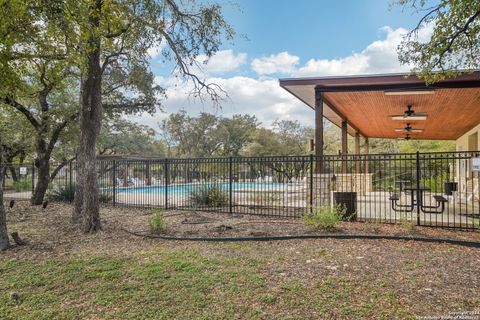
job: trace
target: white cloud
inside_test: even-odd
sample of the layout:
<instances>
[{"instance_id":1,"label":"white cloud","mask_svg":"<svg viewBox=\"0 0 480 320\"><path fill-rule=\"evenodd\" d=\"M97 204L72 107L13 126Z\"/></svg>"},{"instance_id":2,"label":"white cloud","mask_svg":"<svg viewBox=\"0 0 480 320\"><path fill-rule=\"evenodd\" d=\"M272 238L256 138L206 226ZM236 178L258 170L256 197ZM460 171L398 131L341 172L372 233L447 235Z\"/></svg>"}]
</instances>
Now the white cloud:
<instances>
[{"instance_id":1,"label":"white cloud","mask_svg":"<svg viewBox=\"0 0 480 320\"><path fill-rule=\"evenodd\" d=\"M227 50L220 50L213 56L209 59L204 55L200 55L197 59L203 72L207 74L219 74L229 72L236 70L243 64L244 64L247 58L247 53L239 53L235 55L231 49Z\"/></svg>"},{"instance_id":2,"label":"white cloud","mask_svg":"<svg viewBox=\"0 0 480 320\"><path fill-rule=\"evenodd\" d=\"M400 28L394 30L389 27L384 27L380 30L386 33L386 39L375 41L369 45L362 51L343 58L335 59L310 59L305 65L301 67L292 74L295 76L314 76L337 75L368 74L399 72L408 72L411 67L400 64L397 57L397 48L401 41L407 30Z\"/></svg>"},{"instance_id":3,"label":"white cloud","mask_svg":"<svg viewBox=\"0 0 480 320\"><path fill-rule=\"evenodd\" d=\"M184 109L190 114L194 115L200 112L207 112L230 116L234 114L248 114L255 115L268 128L275 119L285 119L298 120L305 125L314 126L314 115L311 109L280 87L274 74L279 73L297 77L310 76L365 74L399 72L408 72L410 68L399 64L396 52L403 36L407 31L401 28L395 30L385 26L381 30L383 38L373 42L360 52L336 59L310 59L304 65L299 65L300 58L285 51L281 53L262 58L254 59L251 64L251 68L258 73L259 77L236 76L227 78L219 76L213 78L211 74L236 70L246 61L246 54L235 54L230 50L222 51L210 60L206 68L208 81L218 83L229 95L229 100L223 101L221 110L216 110L208 100L203 105L200 101L189 98L190 85L175 77L157 77L156 81L167 89L167 99L164 103L165 113L159 113L153 117L148 115L141 116L138 121L156 128L157 121L165 118L171 113ZM425 29L420 36L426 39L430 33Z\"/></svg>"},{"instance_id":4,"label":"white cloud","mask_svg":"<svg viewBox=\"0 0 480 320\"><path fill-rule=\"evenodd\" d=\"M229 98L222 102L220 109L214 107L207 98L203 104L197 99L189 98L188 91L192 85L186 84L169 87L167 90L167 99L164 103L164 108L167 113L158 113L153 117L146 114L139 117L131 118L141 123L149 125L158 130L157 122L162 120L170 114L185 108L190 115L196 115L202 112L215 113L227 117L237 114L247 114L254 115L262 122L263 126L269 127L277 119L289 119L302 121L304 124L313 125L314 121L310 108L309 108L280 87L277 79L254 79L249 77L238 76L229 78L210 78L207 80L219 84L224 90L228 92Z\"/></svg>"},{"instance_id":5,"label":"white cloud","mask_svg":"<svg viewBox=\"0 0 480 320\"><path fill-rule=\"evenodd\" d=\"M166 46L167 45L165 41L160 41L162 42L157 43L151 47L147 50L147 53L150 57L152 59L156 58L162 51Z\"/></svg>"},{"instance_id":6,"label":"white cloud","mask_svg":"<svg viewBox=\"0 0 480 320\"><path fill-rule=\"evenodd\" d=\"M270 55L269 57L265 57L254 59L251 64L252 69L257 73L261 75L279 73L290 73L294 71L296 66L299 62L300 58L298 56L292 55L285 51L279 53L275 55Z\"/></svg>"}]
</instances>

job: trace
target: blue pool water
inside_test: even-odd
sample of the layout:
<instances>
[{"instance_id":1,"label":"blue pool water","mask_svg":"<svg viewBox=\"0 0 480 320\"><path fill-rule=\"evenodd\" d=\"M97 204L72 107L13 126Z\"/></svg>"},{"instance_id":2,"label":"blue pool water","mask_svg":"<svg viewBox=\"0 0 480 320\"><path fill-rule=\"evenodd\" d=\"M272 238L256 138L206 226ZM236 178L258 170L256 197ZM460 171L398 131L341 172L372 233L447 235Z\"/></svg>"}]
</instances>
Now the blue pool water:
<instances>
[{"instance_id":1,"label":"blue pool water","mask_svg":"<svg viewBox=\"0 0 480 320\"><path fill-rule=\"evenodd\" d=\"M209 184L186 184L180 185L158 186L133 187L125 188L119 188L118 191L120 193L136 193L157 194L161 194L165 193L165 187L168 194L175 194L182 195L189 194L191 191L196 190L209 186L216 186L221 188L228 192L229 188L229 183L215 183ZM264 190L266 191L274 189L279 190L287 189L289 185L282 183L232 183L232 191L246 191L251 190L260 191Z\"/></svg>"}]
</instances>

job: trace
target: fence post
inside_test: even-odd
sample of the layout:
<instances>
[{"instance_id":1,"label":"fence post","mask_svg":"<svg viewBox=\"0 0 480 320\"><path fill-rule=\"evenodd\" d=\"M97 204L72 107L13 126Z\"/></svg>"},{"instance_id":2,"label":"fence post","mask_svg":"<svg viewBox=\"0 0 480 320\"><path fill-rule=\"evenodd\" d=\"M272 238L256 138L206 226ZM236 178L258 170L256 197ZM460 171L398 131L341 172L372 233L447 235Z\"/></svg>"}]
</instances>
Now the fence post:
<instances>
[{"instance_id":1,"label":"fence post","mask_svg":"<svg viewBox=\"0 0 480 320\"><path fill-rule=\"evenodd\" d=\"M165 199L164 204L166 210L168 207L168 186L169 182L168 175L168 158L165 158L164 163L164 189L165 189L164 193Z\"/></svg>"},{"instance_id":2,"label":"fence post","mask_svg":"<svg viewBox=\"0 0 480 320\"><path fill-rule=\"evenodd\" d=\"M420 225L420 217L421 203L422 199L420 199L421 195L420 186L420 177L421 173L420 166L420 154L418 150L416 153L416 186L417 190L416 195L417 215L417 225Z\"/></svg>"},{"instance_id":3,"label":"fence post","mask_svg":"<svg viewBox=\"0 0 480 320\"><path fill-rule=\"evenodd\" d=\"M314 212L313 211L313 162L314 158L313 154L310 154L310 195L309 199L310 213Z\"/></svg>"},{"instance_id":4,"label":"fence post","mask_svg":"<svg viewBox=\"0 0 480 320\"><path fill-rule=\"evenodd\" d=\"M232 195L232 180L233 178L232 173L233 159L230 155L229 160L229 213L231 213L233 212Z\"/></svg>"},{"instance_id":5,"label":"fence post","mask_svg":"<svg viewBox=\"0 0 480 320\"><path fill-rule=\"evenodd\" d=\"M116 206L116 180L117 182L116 175L116 160L113 160L113 172L112 176L113 184L113 206Z\"/></svg>"}]
</instances>

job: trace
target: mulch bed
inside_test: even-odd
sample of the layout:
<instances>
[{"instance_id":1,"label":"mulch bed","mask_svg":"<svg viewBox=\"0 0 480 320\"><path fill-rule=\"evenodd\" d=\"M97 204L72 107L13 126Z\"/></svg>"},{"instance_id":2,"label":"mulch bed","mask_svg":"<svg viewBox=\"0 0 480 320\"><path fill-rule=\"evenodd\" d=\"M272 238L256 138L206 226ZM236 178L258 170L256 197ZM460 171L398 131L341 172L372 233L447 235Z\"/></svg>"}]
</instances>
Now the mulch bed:
<instances>
[{"instance_id":1,"label":"mulch bed","mask_svg":"<svg viewBox=\"0 0 480 320\"><path fill-rule=\"evenodd\" d=\"M332 230L313 229L304 225L302 219L270 217L240 214L231 214L214 212L186 211L173 210L164 212L164 219L167 227L160 235L175 237L217 237L221 238L230 237L256 237L318 235L332 234L343 235L375 235L438 238L467 241L480 241L480 232L416 226L412 229L401 225L365 222L341 222ZM22 236L22 226L27 229L44 224L63 222L56 230L57 233L64 233L78 232L75 227L69 221L71 206L67 204L53 203L45 210L40 207L32 207L26 202L18 202L13 209L8 209L7 217L9 224L13 224L9 231L18 231ZM112 228L118 231L125 231L142 234L151 234L148 221L153 209L143 209L107 206L102 208L101 212L104 223L104 228Z\"/></svg>"}]
</instances>

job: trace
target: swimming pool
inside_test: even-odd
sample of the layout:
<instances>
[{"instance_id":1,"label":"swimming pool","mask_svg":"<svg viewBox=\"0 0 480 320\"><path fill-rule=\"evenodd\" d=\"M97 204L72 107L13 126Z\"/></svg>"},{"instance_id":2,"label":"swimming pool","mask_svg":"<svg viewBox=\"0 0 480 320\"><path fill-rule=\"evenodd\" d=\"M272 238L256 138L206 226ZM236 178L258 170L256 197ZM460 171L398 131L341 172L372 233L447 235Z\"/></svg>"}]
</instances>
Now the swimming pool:
<instances>
[{"instance_id":1,"label":"swimming pool","mask_svg":"<svg viewBox=\"0 0 480 320\"><path fill-rule=\"evenodd\" d=\"M191 193L192 191L201 189L206 187L213 186L219 187L228 192L230 184L228 183L206 183L202 184L185 184L162 186L151 186L139 187L119 188L118 193L133 193L156 194L163 194L166 192L169 194L185 195ZM297 184L277 183L232 183L232 191L286 191L298 186Z\"/></svg>"}]
</instances>

